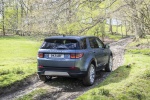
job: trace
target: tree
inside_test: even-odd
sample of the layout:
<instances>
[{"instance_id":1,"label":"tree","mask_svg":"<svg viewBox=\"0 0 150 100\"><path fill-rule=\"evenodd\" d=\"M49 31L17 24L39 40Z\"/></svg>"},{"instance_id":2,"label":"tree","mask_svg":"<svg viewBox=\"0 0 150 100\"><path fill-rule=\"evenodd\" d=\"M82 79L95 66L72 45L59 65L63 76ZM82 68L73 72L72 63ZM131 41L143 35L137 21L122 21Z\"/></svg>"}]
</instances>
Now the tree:
<instances>
[{"instance_id":1,"label":"tree","mask_svg":"<svg viewBox=\"0 0 150 100\"><path fill-rule=\"evenodd\" d=\"M89 34L94 35L94 33L101 35L102 35L101 31L100 30L104 23L104 21L106 25L106 20L110 19L109 27L109 31L113 34L114 29L113 31L114 26L112 24L112 20L113 22L115 18L121 22L122 22L122 28L126 27L126 35L128 31L135 32L135 36L140 38L143 37L150 32L150 1L148 0L1 0L1 5L3 5L1 11L3 16L4 17L0 18L1 22L0 26L3 30L3 34L7 33L8 29L14 31L18 34L27 35L26 33L31 34L47 34L47 35L55 33L60 33L74 35L80 35ZM118 25L117 24L116 29L116 33L118 33Z\"/></svg>"},{"instance_id":2,"label":"tree","mask_svg":"<svg viewBox=\"0 0 150 100\"><path fill-rule=\"evenodd\" d=\"M2 7L1 5L2 9L1 7L2 17L2 25L3 35L5 35L5 5L3 0L1 2Z\"/></svg>"}]
</instances>

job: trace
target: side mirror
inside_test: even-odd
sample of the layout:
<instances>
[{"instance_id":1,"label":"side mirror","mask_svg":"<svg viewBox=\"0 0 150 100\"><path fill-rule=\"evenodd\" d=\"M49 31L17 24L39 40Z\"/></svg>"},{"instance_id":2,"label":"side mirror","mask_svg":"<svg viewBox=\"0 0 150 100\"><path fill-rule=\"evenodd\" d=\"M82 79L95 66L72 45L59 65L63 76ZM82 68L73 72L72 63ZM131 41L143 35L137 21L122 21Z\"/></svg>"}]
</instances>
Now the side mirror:
<instances>
[{"instance_id":1,"label":"side mirror","mask_svg":"<svg viewBox=\"0 0 150 100\"><path fill-rule=\"evenodd\" d=\"M106 43L105 48L109 48L111 47L107 44Z\"/></svg>"}]
</instances>

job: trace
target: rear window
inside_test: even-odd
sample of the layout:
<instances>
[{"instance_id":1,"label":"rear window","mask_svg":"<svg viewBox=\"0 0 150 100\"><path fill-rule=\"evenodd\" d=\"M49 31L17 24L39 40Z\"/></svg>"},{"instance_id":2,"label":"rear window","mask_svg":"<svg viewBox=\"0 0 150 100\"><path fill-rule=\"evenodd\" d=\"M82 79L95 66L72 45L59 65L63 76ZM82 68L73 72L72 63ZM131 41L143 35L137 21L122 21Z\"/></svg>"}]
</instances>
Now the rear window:
<instances>
[{"instance_id":1,"label":"rear window","mask_svg":"<svg viewBox=\"0 0 150 100\"><path fill-rule=\"evenodd\" d=\"M41 49L79 49L79 44L77 40L69 39L47 39L49 40L45 40L41 47Z\"/></svg>"}]
</instances>

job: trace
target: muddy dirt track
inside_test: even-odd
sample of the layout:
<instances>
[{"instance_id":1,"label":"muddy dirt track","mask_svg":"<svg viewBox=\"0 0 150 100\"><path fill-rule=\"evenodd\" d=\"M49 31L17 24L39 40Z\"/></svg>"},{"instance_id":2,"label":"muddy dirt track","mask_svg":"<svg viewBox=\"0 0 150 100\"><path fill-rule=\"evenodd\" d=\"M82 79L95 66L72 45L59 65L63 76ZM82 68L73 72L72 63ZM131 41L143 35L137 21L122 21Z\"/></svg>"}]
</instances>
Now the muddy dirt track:
<instances>
[{"instance_id":1,"label":"muddy dirt track","mask_svg":"<svg viewBox=\"0 0 150 100\"><path fill-rule=\"evenodd\" d=\"M87 87L83 86L82 81L82 80L70 78L53 78L52 81L44 83L39 80L38 80L36 76L34 76L29 80L33 80L33 82L31 84L19 87L15 91L11 91L7 93L0 95L0 100L13 100L18 98L33 91L33 90L41 88L42 89L47 89L49 92L45 95L39 96L35 96L34 99L37 100L70 100L74 99L88 90L94 87L103 81L110 73L108 72L102 71L98 71L97 74L96 78L95 83L93 86ZM117 69L117 68L123 64L124 60L124 54L126 45L130 43L132 40L132 38L130 36L129 38L125 38L120 40L117 42L110 43L110 47L113 53L113 60L114 58L113 65L113 70ZM23 84L27 84L29 83L25 83Z\"/></svg>"}]
</instances>

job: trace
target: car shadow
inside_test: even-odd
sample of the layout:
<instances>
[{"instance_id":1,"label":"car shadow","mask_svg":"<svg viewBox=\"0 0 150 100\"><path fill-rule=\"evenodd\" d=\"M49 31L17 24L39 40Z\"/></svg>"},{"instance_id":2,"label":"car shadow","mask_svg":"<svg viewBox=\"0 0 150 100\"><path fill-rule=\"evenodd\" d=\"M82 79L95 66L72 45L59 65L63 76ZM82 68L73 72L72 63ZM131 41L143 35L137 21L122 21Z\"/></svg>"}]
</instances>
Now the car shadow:
<instances>
[{"instance_id":1,"label":"car shadow","mask_svg":"<svg viewBox=\"0 0 150 100\"><path fill-rule=\"evenodd\" d=\"M66 92L71 92L82 91L86 89L94 88L95 86L97 87L102 86L100 85L99 85L102 81L103 83L102 85L107 85L112 83L116 83L121 81L127 78L130 72L130 69L132 68L126 68L126 66L121 66L124 68L121 68L121 67L112 72L106 72L103 70L101 70L96 73L96 77L95 82L93 86L84 86L81 79L72 78L66 77L56 77L52 78L52 80L44 83L50 86L61 88L61 91ZM107 77L109 79L106 81L110 81L108 82L103 82ZM113 78L109 78L110 74Z\"/></svg>"}]
</instances>

